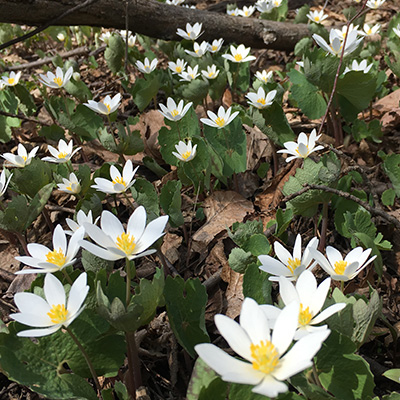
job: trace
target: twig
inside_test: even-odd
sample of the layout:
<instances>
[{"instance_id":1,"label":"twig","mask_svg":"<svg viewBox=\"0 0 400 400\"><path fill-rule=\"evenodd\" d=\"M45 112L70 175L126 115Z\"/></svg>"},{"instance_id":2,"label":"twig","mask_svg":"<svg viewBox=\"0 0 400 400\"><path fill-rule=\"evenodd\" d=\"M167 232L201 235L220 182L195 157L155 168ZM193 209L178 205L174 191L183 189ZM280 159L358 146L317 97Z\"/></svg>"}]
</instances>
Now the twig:
<instances>
[{"instance_id":1,"label":"twig","mask_svg":"<svg viewBox=\"0 0 400 400\"><path fill-rule=\"evenodd\" d=\"M320 190L331 193L355 202L363 207L373 215L382 217L382 218L391 223L394 224L397 229L400 230L400 221L394 217L387 213L382 210L379 210L371 206L367 203L355 196L343 191L329 187L321 185L310 184L306 183L304 186L304 188L284 198L281 202L287 202L305 193L310 190Z\"/></svg>"},{"instance_id":2,"label":"twig","mask_svg":"<svg viewBox=\"0 0 400 400\"><path fill-rule=\"evenodd\" d=\"M42 121L32 118L27 117L23 115L18 114L14 114L4 111L0 110L0 115L4 116L9 117L20 119L24 121L31 122L45 126L50 126L50 124L46 122Z\"/></svg>"},{"instance_id":3,"label":"twig","mask_svg":"<svg viewBox=\"0 0 400 400\"><path fill-rule=\"evenodd\" d=\"M344 54L346 47L346 45L348 34L346 34L342 46L342 50L334 82L331 94L328 102L326 111L321 121L321 124L318 131L318 135L321 134L325 121L327 117L333 101L334 96L336 91L338 79L340 74L340 70L343 63ZM363 4L361 8L347 23L346 28L348 33L350 24L361 15L366 6L367 0L364 0Z\"/></svg>"},{"instance_id":4,"label":"twig","mask_svg":"<svg viewBox=\"0 0 400 400\"><path fill-rule=\"evenodd\" d=\"M26 34L11 40L1 45L0 46L0 51L10 46L23 41L41 32L50 26L61 20L67 16L78 10L87 6L96 1L97 0L86 0L86 1L70 9L63 13L59 16L49 21L37 28L31 31Z\"/></svg>"}]
</instances>

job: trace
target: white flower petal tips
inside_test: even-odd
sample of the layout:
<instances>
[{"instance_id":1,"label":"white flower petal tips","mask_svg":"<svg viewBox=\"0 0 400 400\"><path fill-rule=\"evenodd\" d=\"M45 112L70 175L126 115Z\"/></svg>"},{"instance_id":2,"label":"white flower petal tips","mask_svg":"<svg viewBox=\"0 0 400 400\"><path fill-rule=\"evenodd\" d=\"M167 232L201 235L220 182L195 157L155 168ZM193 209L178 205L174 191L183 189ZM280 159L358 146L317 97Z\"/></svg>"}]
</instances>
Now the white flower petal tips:
<instances>
[{"instance_id":1,"label":"white flower petal tips","mask_svg":"<svg viewBox=\"0 0 400 400\"><path fill-rule=\"evenodd\" d=\"M98 102L92 100L88 100L88 102L83 104L92 110L96 112L101 114L108 115L116 111L120 104L122 96L118 92L112 99L108 94L102 101Z\"/></svg>"},{"instance_id":2,"label":"white flower petal tips","mask_svg":"<svg viewBox=\"0 0 400 400\"><path fill-rule=\"evenodd\" d=\"M190 161L194 158L196 154L197 144L193 147L192 148L192 143L190 139L187 144L185 142L181 141L180 141L178 145L175 145L177 152L172 152L172 154L180 160L184 162L186 162Z\"/></svg>"},{"instance_id":3,"label":"white flower petal tips","mask_svg":"<svg viewBox=\"0 0 400 400\"><path fill-rule=\"evenodd\" d=\"M68 68L68 69L64 75L62 68L58 67L56 69L56 74L55 74L51 72L47 72L47 75L40 74L39 77L40 75L39 81L48 87L58 89L64 87L70 80L72 76L73 71L72 67Z\"/></svg>"}]
</instances>

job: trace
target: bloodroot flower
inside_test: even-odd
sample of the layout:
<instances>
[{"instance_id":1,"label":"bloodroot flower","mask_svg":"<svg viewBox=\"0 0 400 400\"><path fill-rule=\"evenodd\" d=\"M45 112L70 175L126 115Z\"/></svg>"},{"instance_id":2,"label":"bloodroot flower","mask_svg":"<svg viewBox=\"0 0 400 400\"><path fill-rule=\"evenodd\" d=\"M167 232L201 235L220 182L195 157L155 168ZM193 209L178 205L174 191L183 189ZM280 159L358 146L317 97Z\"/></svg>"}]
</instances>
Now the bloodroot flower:
<instances>
[{"instance_id":1,"label":"bloodroot flower","mask_svg":"<svg viewBox=\"0 0 400 400\"><path fill-rule=\"evenodd\" d=\"M9 76L2 76L2 82L7 86L14 86L18 84L22 73L20 70L17 74L13 71L11 71Z\"/></svg>"},{"instance_id":2,"label":"bloodroot flower","mask_svg":"<svg viewBox=\"0 0 400 400\"><path fill-rule=\"evenodd\" d=\"M184 101L182 100L181 99L177 106L174 100L170 97L167 100L167 106L163 105L164 104L159 104L161 111L159 109L159 111L163 116L169 120L174 121L178 121L183 118L191 106L193 102L190 102L184 106L183 107Z\"/></svg>"},{"instance_id":3,"label":"bloodroot flower","mask_svg":"<svg viewBox=\"0 0 400 400\"><path fill-rule=\"evenodd\" d=\"M197 145L193 146L192 148L192 143L190 139L187 144L185 142L181 141L180 141L178 145L175 145L177 152L172 152L172 154L180 160L184 162L186 162L190 161L195 157L196 153Z\"/></svg>"},{"instance_id":4,"label":"bloodroot flower","mask_svg":"<svg viewBox=\"0 0 400 400\"><path fill-rule=\"evenodd\" d=\"M251 61L256 59L256 57L254 56L249 55L250 51L250 47L247 48L242 44L235 48L232 44L230 47L231 55L229 54L225 54L221 56L232 62L239 63Z\"/></svg>"},{"instance_id":5,"label":"bloodroot flower","mask_svg":"<svg viewBox=\"0 0 400 400\"><path fill-rule=\"evenodd\" d=\"M64 76L63 70L59 67L56 68L56 72L55 76L51 71L47 72L47 75L40 74L40 76L39 81L48 87L58 89L64 87L70 80L72 76L73 70L71 66L66 72Z\"/></svg>"},{"instance_id":6,"label":"bloodroot flower","mask_svg":"<svg viewBox=\"0 0 400 400\"><path fill-rule=\"evenodd\" d=\"M203 124L208 125L212 127L216 127L218 129L224 128L226 126L231 122L233 121L233 120L239 113L238 111L234 112L231 116L231 111L232 111L231 107L226 110L226 112L222 105L220 106L218 111L218 115L211 111L207 111L207 114L209 118L202 118L200 119Z\"/></svg>"},{"instance_id":7,"label":"bloodroot flower","mask_svg":"<svg viewBox=\"0 0 400 400\"><path fill-rule=\"evenodd\" d=\"M20 312L16 313L10 314L11 318L20 323L37 328L18 332L16 336L25 337L40 337L52 334L62 327L67 327L77 318L84 308L83 304L90 288L87 284L87 273L82 273L75 281L72 285L68 297L68 301L66 301L66 294L63 285L56 277L51 274L47 274L44 281L44 291L45 299L33 293L15 293L14 300Z\"/></svg>"},{"instance_id":8,"label":"bloodroot flower","mask_svg":"<svg viewBox=\"0 0 400 400\"><path fill-rule=\"evenodd\" d=\"M60 139L58 145L58 149L57 149L50 145L48 145L48 149L51 154L54 157L45 157L41 160L57 163L64 163L70 161L70 160L75 153L80 150L80 147L74 150L73 149L73 143L72 139L68 144L62 139Z\"/></svg>"},{"instance_id":9,"label":"bloodroot flower","mask_svg":"<svg viewBox=\"0 0 400 400\"><path fill-rule=\"evenodd\" d=\"M218 373L224 381L250 385L255 385L251 392L274 398L288 390L287 385L283 381L300 372L312 366L312 359L319 350L323 342L331 331L327 329L307 335L294 344L288 351L298 326L299 310L299 303L295 302L284 308L277 318L272 333L269 321L262 308L252 298L246 298L243 303L238 323L226 316L219 314L215 316L215 323L219 331L234 351L245 361L232 357L213 344L205 343L196 345L195 350L203 361Z\"/></svg>"},{"instance_id":10,"label":"bloodroot flower","mask_svg":"<svg viewBox=\"0 0 400 400\"><path fill-rule=\"evenodd\" d=\"M98 102L92 100L88 100L88 103L82 103L86 106L92 110L96 112L101 114L108 115L112 113L119 107L121 99L121 94L117 93L112 99L108 94L102 101Z\"/></svg>"},{"instance_id":11,"label":"bloodroot flower","mask_svg":"<svg viewBox=\"0 0 400 400\"><path fill-rule=\"evenodd\" d=\"M6 153L1 156L8 161L11 164L16 167L22 168L30 164L32 159L34 158L39 148L39 146L34 147L28 154L24 146L20 143L18 146L17 151L17 155L15 155L11 153Z\"/></svg>"},{"instance_id":12,"label":"bloodroot flower","mask_svg":"<svg viewBox=\"0 0 400 400\"><path fill-rule=\"evenodd\" d=\"M75 173L70 173L69 178L70 179L63 178L63 183L61 183L57 184L59 190L71 194L78 194L81 190L81 186L79 181Z\"/></svg>"}]
</instances>

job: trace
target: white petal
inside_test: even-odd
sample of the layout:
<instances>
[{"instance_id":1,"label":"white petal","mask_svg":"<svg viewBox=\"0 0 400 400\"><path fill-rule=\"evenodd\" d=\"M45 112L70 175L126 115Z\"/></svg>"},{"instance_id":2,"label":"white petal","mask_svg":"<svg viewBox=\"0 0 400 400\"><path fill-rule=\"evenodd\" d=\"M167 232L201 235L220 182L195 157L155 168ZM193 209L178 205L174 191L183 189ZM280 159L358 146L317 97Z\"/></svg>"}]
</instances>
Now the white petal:
<instances>
[{"instance_id":1,"label":"white petal","mask_svg":"<svg viewBox=\"0 0 400 400\"><path fill-rule=\"evenodd\" d=\"M84 301L86 297L89 290L89 286L87 284L87 277L86 273L82 273L74 282L69 293L68 301L67 306L68 313L74 315L78 312Z\"/></svg>"},{"instance_id":2,"label":"white petal","mask_svg":"<svg viewBox=\"0 0 400 400\"><path fill-rule=\"evenodd\" d=\"M256 393L273 398L277 397L279 393L283 393L287 391L288 389L287 385L277 380L272 376L270 375L266 375L261 383L257 386L252 389L252 392Z\"/></svg>"},{"instance_id":3,"label":"white petal","mask_svg":"<svg viewBox=\"0 0 400 400\"><path fill-rule=\"evenodd\" d=\"M22 337L41 337L49 335L53 333L61 328L61 327L60 323L56 325L48 328L42 329L35 329L22 331L17 333L17 336Z\"/></svg>"},{"instance_id":4,"label":"white petal","mask_svg":"<svg viewBox=\"0 0 400 400\"><path fill-rule=\"evenodd\" d=\"M299 302L293 302L284 308L278 317L276 321L272 335L272 342L281 356L287 349L291 343L298 325L298 319L300 308Z\"/></svg>"},{"instance_id":5,"label":"white petal","mask_svg":"<svg viewBox=\"0 0 400 400\"><path fill-rule=\"evenodd\" d=\"M56 277L51 274L47 274L44 281L44 292L46 300L50 306L57 305L65 305L65 293L64 288L62 284Z\"/></svg>"},{"instance_id":6,"label":"white petal","mask_svg":"<svg viewBox=\"0 0 400 400\"><path fill-rule=\"evenodd\" d=\"M340 311L346 307L346 303L338 303L332 305L324 310L315 317L310 323L313 324L318 324L323 321L330 317L332 315Z\"/></svg>"},{"instance_id":7,"label":"white petal","mask_svg":"<svg viewBox=\"0 0 400 400\"><path fill-rule=\"evenodd\" d=\"M285 305L288 305L294 301L298 302L299 303L301 302L299 296L296 289L298 287L298 283L295 289L295 287L291 282L291 281L286 278L280 275L279 280L279 290L282 300Z\"/></svg>"}]
</instances>

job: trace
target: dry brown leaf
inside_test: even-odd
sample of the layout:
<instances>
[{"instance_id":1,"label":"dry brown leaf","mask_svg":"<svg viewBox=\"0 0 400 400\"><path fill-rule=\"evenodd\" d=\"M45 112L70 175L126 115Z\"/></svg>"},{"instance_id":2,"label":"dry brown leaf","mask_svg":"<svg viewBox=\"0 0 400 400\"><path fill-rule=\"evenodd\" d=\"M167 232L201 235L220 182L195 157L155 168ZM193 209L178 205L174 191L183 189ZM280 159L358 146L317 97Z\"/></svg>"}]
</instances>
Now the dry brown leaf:
<instances>
[{"instance_id":1,"label":"dry brown leaf","mask_svg":"<svg viewBox=\"0 0 400 400\"><path fill-rule=\"evenodd\" d=\"M164 236L164 240L161 249L162 252L169 261L173 264L180 258L180 254L178 250L179 247L182 242L183 238L182 237L172 233L168 233Z\"/></svg>"},{"instance_id":2,"label":"dry brown leaf","mask_svg":"<svg viewBox=\"0 0 400 400\"><path fill-rule=\"evenodd\" d=\"M392 111L394 109L398 109L400 100L400 90L397 90L380 99L372 105L373 108L381 113L384 113Z\"/></svg>"},{"instance_id":3,"label":"dry brown leaf","mask_svg":"<svg viewBox=\"0 0 400 400\"><path fill-rule=\"evenodd\" d=\"M395 108L390 111L386 112L382 117L381 120L382 128L383 132L388 132L397 127L400 125L400 108Z\"/></svg>"},{"instance_id":4,"label":"dry brown leaf","mask_svg":"<svg viewBox=\"0 0 400 400\"><path fill-rule=\"evenodd\" d=\"M227 316L234 319L240 314L241 307L244 299L243 290L243 274L238 273L234 271L226 264L223 268L221 273L221 277L228 285L225 295L227 303L227 309L225 313Z\"/></svg>"},{"instance_id":5,"label":"dry brown leaf","mask_svg":"<svg viewBox=\"0 0 400 400\"><path fill-rule=\"evenodd\" d=\"M262 158L268 159L272 157L272 148L269 140L266 135L262 133L258 127L251 127L247 125L243 125L247 133L246 137L247 139L247 170L253 170L257 167L259 163Z\"/></svg>"},{"instance_id":6,"label":"dry brown leaf","mask_svg":"<svg viewBox=\"0 0 400 400\"><path fill-rule=\"evenodd\" d=\"M242 222L248 213L252 213L254 209L252 203L244 198L236 192L232 191L217 191L204 200L203 205L204 213L208 221L193 235L192 249L198 253L205 249L212 240L220 233L224 231L228 228L235 222Z\"/></svg>"}]
</instances>

